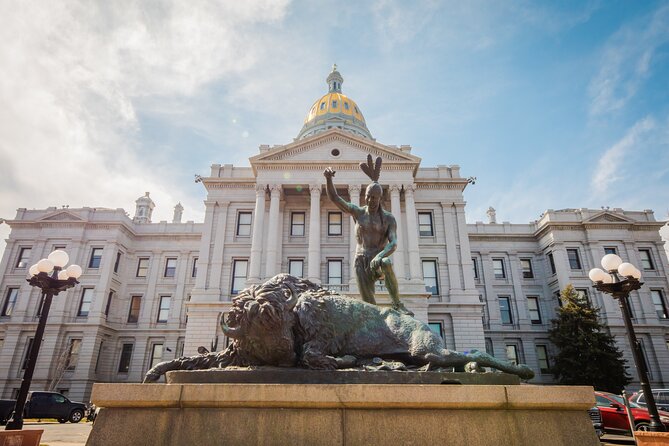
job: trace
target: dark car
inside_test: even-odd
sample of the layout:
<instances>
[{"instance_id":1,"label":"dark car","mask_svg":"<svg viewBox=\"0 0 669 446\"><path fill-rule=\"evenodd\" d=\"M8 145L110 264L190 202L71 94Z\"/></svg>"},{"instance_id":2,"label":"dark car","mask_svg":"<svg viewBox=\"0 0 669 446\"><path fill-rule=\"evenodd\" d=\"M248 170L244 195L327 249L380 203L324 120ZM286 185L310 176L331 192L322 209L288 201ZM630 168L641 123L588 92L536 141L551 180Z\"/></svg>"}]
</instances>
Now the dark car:
<instances>
[{"instance_id":1,"label":"dark car","mask_svg":"<svg viewBox=\"0 0 669 446\"><path fill-rule=\"evenodd\" d=\"M14 400L0 400L0 425L5 425L8 421L12 414L16 401Z\"/></svg>"},{"instance_id":2,"label":"dark car","mask_svg":"<svg viewBox=\"0 0 669 446\"><path fill-rule=\"evenodd\" d=\"M669 412L669 389L651 389L656 403L657 409ZM644 408L648 407L647 406L646 400L642 390L634 393L630 396L629 400Z\"/></svg>"},{"instance_id":3,"label":"dark car","mask_svg":"<svg viewBox=\"0 0 669 446\"><path fill-rule=\"evenodd\" d=\"M84 403L71 401L62 394L54 392L31 392L24 411L24 418L54 418L63 423L69 421L73 423L78 423L84 418L87 408Z\"/></svg>"},{"instance_id":4,"label":"dark car","mask_svg":"<svg viewBox=\"0 0 669 446\"><path fill-rule=\"evenodd\" d=\"M603 431L608 434L631 435L630 425L623 398L621 396L605 392L595 392L596 406L600 411ZM647 431L650 425L650 418L647 410L632 402L629 402L634 422L634 430ZM669 412L660 411L660 421L669 429Z\"/></svg>"}]
</instances>

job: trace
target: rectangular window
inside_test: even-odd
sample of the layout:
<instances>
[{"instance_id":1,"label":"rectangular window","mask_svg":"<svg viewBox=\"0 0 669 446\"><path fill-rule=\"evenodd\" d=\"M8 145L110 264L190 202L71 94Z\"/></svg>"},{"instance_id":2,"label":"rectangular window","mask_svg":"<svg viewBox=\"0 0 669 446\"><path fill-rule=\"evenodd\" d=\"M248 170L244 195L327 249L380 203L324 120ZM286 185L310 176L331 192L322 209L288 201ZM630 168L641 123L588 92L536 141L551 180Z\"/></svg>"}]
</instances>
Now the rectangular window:
<instances>
[{"instance_id":1,"label":"rectangular window","mask_svg":"<svg viewBox=\"0 0 669 446\"><path fill-rule=\"evenodd\" d=\"M177 260L176 258L167 258L166 261L164 273L164 277L171 278L175 277L176 268Z\"/></svg>"},{"instance_id":2,"label":"rectangular window","mask_svg":"<svg viewBox=\"0 0 669 446\"><path fill-rule=\"evenodd\" d=\"M154 367L161 362L162 362L163 352L163 344L153 344L152 348L151 353L150 365L149 368L153 368Z\"/></svg>"},{"instance_id":3,"label":"rectangular window","mask_svg":"<svg viewBox=\"0 0 669 446\"><path fill-rule=\"evenodd\" d=\"M22 363L22 370L26 370L30 357L33 345L34 338L29 338L27 344L24 357Z\"/></svg>"},{"instance_id":4,"label":"rectangular window","mask_svg":"<svg viewBox=\"0 0 669 446\"><path fill-rule=\"evenodd\" d=\"M547 345L536 345L536 349L537 359L539 367L541 373L548 373L550 368L548 356Z\"/></svg>"},{"instance_id":5,"label":"rectangular window","mask_svg":"<svg viewBox=\"0 0 669 446\"><path fill-rule=\"evenodd\" d=\"M560 291L555 291L553 295L557 302L559 308L560 306L560 309L563 305Z\"/></svg>"},{"instance_id":6,"label":"rectangular window","mask_svg":"<svg viewBox=\"0 0 669 446\"><path fill-rule=\"evenodd\" d=\"M654 270L654 264L652 258L651 253L649 249L640 249L639 252L640 257L642 266L644 270Z\"/></svg>"},{"instance_id":7,"label":"rectangular window","mask_svg":"<svg viewBox=\"0 0 669 446\"><path fill-rule=\"evenodd\" d=\"M78 311L77 316L82 317L88 316L90 309L92 301L94 289L92 288L86 288L82 290L82 295Z\"/></svg>"},{"instance_id":8,"label":"rectangular window","mask_svg":"<svg viewBox=\"0 0 669 446\"><path fill-rule=\"evenodd\" d=\"M537 325L542 323L539 305L539 301L537 296L528 296L527 299L528 304L529 316L531 323Z\"/></svg>"},{"instance_id":9,"label":"rectangular window","mask_svg":"<svg viewBox=\"0 0 669 446\"><path fill-rule=\"evenodd\" d=\"M342 212L328 212L328 236L338 236L342 235L343 230L342 229Z\"/></svg>"},{"instance_id":10,"label":"rectangular window","mask_svg":"<svg viewBox=\"0 0 669 446\"><path fill-rule=\"evenodd\" d=\"M291 212L291 236L305 236L305 212Z\"/></svg>"},{"instance_id":11,"label":"rectangular window","mask_svg":"<svg viewBox=\"0 0 669 446\"><path fill-rule=\"evenodd\" d=\"M232 279L231 294L237 294L245 288L247 275L248 260L234 260L233 265L233 272Z\"/></svg>"},{"instance_id":12,"label":"rectangular window","mask_svg":"<svg viewBox=\"0 0 669 446\"><path fill-rule=\"evenodd\" d=\"M193 260L192 271L190 276L194 278L197 277L198 267L198 259L196 256Z\"/></svg>"},{"instance_id":13,"label":"rectangular window","mask_svg":"<svg viewBox=\"0 0 669 446\"><path fill-rule=\"evenodd\" d=\"M439 295L439 290L438 275L437 262L434 260L423 260L422 265L425 287L426 291L431 293L433 295Z\"/></svg>"},{"instance_id":14,"label":"rectangular window","mask_svg":"<svg viewBox=\"0 0 669 446\"><path fill-rule=\"evenodd\" d=\"M170 296L161 296L160 298L159 309L157 319L157 323L166 323L168 320L171 298Z\"/></svg>"},{"instance_id":15,"label":"rectangular window","mask_svg":"<svg viewBox=\"0 0 669 446\"><path fill-rule=\"evenodd\" d=\"M436 334L441 338L443 339L443 330L442 323L440 322L430 322L429 321L428 326L432 332Z\"/></svg>"},{"instance_id":16,"label":"rectangular window","mask_svg":"<svg viewBox=\"0 0 669 446\"><path fill-rule=\"evenodd\" d=\"M479 278L479 274L478 263L476 258L472 258L472 259L474 278L477 279Z\"/></svg>"},{"instance_id":17,"label":"rectangular window","mask_svg":"<svg viewBox=\"0 0 669 446\"><path fill-rule=\"evenodd\" d=\"M605 256L607 254L613 254L617 255L617 251L616 247L604 247Z\"/></svg>"},{"instance_id":18,"label":"rectangular window","mask_svg":"<svg viewBox=\"0 0 669 446\"><path fill-rule=\"evenodd\" d=\"M343 283L342 268L342 260L328 260L328 285L340 285Z\"/></svg>"},{"instance_id":19,"label":"rectangular window","mask_svg":"<svg viewBox=\"0 0 669 446\"><path fill-rule=\"evenodd\" d=\"M104 341L101 341L100 344L98 351L98 355L97 355L95 367L94 372L97 373L99 369L99 367L101 360L104 347Z\"/></svg>"},{"instance_id":20,"label":"rectangular window","mask_svg":"<svg viewBox=\"0 0 669 446\"><path fill-rule=\"evenodd\" d=\"M513 364L513 365L517 365L519 362L517 347L516 345L506 345L506 351L507 361Z\"/></svg>"},{"instance_id":21,"label":"rectangular window","mask_svg":"<svg viewBox=\"0 0 669 446\"><path fill-rule=\"evenodd\" d=\"M648 378L651 379L653 378L653 372L651 368L650 367L650 363L645 346L643 339L640 339L639 342L640 342L639 346L641 351L641 355L643 363L643 366L646 370L648 374Z\"/></svg>"},{"instance_id":22,"label":"rectangular window","mask_svg":"<svg viewBox=\"0 0 669 446\"><path fill-rule=\"evenodd\" d=\"M107 301L105 309L105 316L108 317L109 315L113 299L114 294L114 290L110 290Z\"/></svg>"},{"instance_id":23,"label":"rectangular window","mask_svg":"<svg viewBox=\"0 0 669 446\"><path fill-rule=\"evenodd\" d=\"M80 339L71 339L68 347L68 351L66 361L66 365L65 370L74 370L78 361L79 354L82 340Z\"/></svg>"},{"instance_id":24,"label":"rectangular window","mask_svg":"<svg viewBox=\"0 0 669 446\"><path fill-rule=\"evenodd\" d=\"M486 353L490 355L490 356L494 356L494 350L492 340L489 338L484 338Z\"/></svg>"},{"instance_id":25,"label":"rectangular window","mask_svg":"<svg viewBox=\"0 0 669 446\"><path fill-rule=\"evenodd\" d=\"M18 298L19 288L9 288L7 292L5 300L3 305L2 310L1 316L11 316L14 307L17 299Z\"/></svg>"},{"instance_id":26,"label":"rectangular window","mask_svg":"<svg viewBox=\"0 0 669 446\"><path fill-rule=\"evenodd\" d=\"M132 355L133 349L133 344L127 343L128 344L123 344L119 363L118 372L121 373L128 373Z\"/></svg>"},{"instance_id":27,"label":"rectangular window","mask_svg":"<svg viewBox=\"0 0 669 446\"><path fill-rule=\"evenodd\" d=\"M116 259L114 265L113 271L114 273L118 273L119 268L120 264L121 256L122 258L122 254L121 252L117 252Z\"/></svg>"},{"instance_id":28,"label":"rectangular window","mask_svg":"<svg viewBox=\"0 0 669 446\"><path fill-rule=\"evenodd\" d=\"M31 253L31 248L29 247L22 247L19 251L19 255L17 261L15 265L16 268L26 268L30 265L29 264Z\"/></svg>"},{"instance_id":29,"label":"rectangular window","mask_svg":"<svg viewBox=\"0 0 669 446\"><path fill-rule=\"evenodd\" d=\"M138 265L136 273L136 277L147 277L149 265L149 258L139 258L138 261Z\"/></svg>"},{"instance_id":30,"label":"rectangular window","mask_svg":"<svg viewBox=\"0 0 669 446\"><path fill-rule=\"evenodd\" d=\"M665 299L661 290L651 290L651 295L654 306L657 314L660 319L665 319L669 318L669 316Z\"/></svg>"},{"instance_id":31,"label":"rectangular window","mask_svg":"<svg viewBox=\"0 0 669 446\"><path fill-rule=\"evenodd\" d=\"M506 278L506 276L504 264L504 260L502 259L493 259L494 278L498 279L502 279Z\"/></svg>"},{"instance_id":32,"label":"rectangular window","mask_svg":"<svg viewBox=\"0 0 669 446\"><path fill-rule=\"evenodd\" d=\"M419 234L422 237L430 237L434 235L432 213L430 212L418 212Z\"/></svg>"},{"instance_id":33,"label":"rectangular window","mask_svg":"<svg viewBox=\"0 0 669 446\"><path fill-rule=\"evenodd\" d=\"M142 296L135 295L131 297L130 307L129 309L127 321L129 323L137 323L139 318L141 306L141 302Z\"/></svg>"},{"instance_id":34,"label":"rectangular window","mask_svg":"<svg viewBox=\"0 0 669 446\"><path fill-rule=\"evenodd\" d=\"M523 278L527 279L534 278L532 264L531 259L527 258L521 258L520 261L522 270Z\"/></svg>"},{"instance_id":35,"label":"rectangular window","mask_svg":"<svg viewBox=\"0 0 669 446\"><path fill-rule=\"evenodd\" d=\"M302 278L303 276L303 267L304 261L300 259L290 259L289 262L289 274L295 277Z\"/></svg>"},{"instance_id":36,"label":"rectangular window","mask_svg":"<svg viewBox=\"0 0 669 446\"><path fill-rule=\"evenodd\" d=\"M570 269L574 270L578 270L582 269L581 263L578 251L577 249L567 249L567 253L570 267Z\"/></svg>"},{"instance_id":37,"label":"rectangular window","mask_svg":"<svg viewBox=\"0 0 669 446\"><path fill-rule=\"evenodd\" d=\"M101 260L102 256L103 248L92 248L91 254L88 267L91 268L96 269L100 267Z\"/></svg>"},{"instance_id":38,"label":"rectangular window","mask_svg":"<svg viewBox=\"0 0 669 446\"><path fill-rule=\"evenodd\" d=\"M239 212L238 215L237 221L236 236L251 236L252 212Z\"/></svg>"},{"instance_id":39,"label":"rectangular window","mask_svg":"<svg viewBox=\"0 0 669 446\"><path fill-rule=\"evenodd\" d=\"M503 297L498 297L502 324L509 325L513 323L512 314L510 304L510 299L507 295Z\"/></svg>"},{"instance_id":40,"label":"rectangular window","mask_svg":"<svg viewBox=\"0 0 669 446\"><path fill-rule=\"evenodd\" d=\"M574 291L579 295L581 299L583 299L589 303L591 306L592 304L591 300L590 302L589 290L587 288L585 289L579 288Z\"/></svg>"},{"instance_id":41,"label":"rectangular window","mask_svg":"<svg viewBox=\"0 0 669 446\"><path fill-rule=\"evenodd\" d=\"M553 254L552 252L549 252L547 255L549 262L549 263L551 274L556 274L556 269Z\"/></svg>"}]
</instances>

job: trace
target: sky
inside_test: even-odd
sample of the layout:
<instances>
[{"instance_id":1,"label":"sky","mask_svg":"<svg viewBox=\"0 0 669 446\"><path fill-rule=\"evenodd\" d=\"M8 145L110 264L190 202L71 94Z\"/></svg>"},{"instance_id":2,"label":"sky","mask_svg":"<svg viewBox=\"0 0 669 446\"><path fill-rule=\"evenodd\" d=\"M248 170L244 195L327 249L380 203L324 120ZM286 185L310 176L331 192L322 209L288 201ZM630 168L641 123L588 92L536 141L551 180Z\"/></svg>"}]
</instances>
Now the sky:
<instances>
[{"instance_id":1,"label":"sky","mask_svg":"<svg viewBox=\"0 0 669 446\"><path fill-rule=\"evenodd\" d=\"M184 220L203 221L205 189L194 181L194 174L208 175L211 163L246 165L261 144L287 144L296 136L312 103L326 92L325 78L335 62L344 78L343 92L357 102L375 139L382 144L409 144L424 166L460 164L462 176L478 178L465 192L468 222L487 221L485 210L493 205L499 222L525 223L536 220L545 209L619 207L631 210L653 209L658 220L667 220L669 208L669 1L493 1L379 0L374 1L208 0L115 1L69 0L60 2L0 0L0 218L13 219L17 208L44 208L50 206L125 208L132 216L135 200L149 190L156 205L153 221L170 220L176 202L184 204ZM1 224L0 239L8 238L9 226Z\"/></svg>"}]
</instances>

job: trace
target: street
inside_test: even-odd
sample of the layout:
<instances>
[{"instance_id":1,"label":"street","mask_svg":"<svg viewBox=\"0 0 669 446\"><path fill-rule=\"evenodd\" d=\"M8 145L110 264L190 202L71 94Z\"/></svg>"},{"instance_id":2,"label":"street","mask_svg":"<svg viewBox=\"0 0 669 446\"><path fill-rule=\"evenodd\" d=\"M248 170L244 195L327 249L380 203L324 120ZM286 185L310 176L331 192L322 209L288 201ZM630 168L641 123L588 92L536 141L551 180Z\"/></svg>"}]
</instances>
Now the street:
<instances>
[{"instance_id":1,"label":"street","mask_svg":"<svg viewBox=\"0 0 669 446\"><path fill-rule=\"evenodd\" d=\"M84 446L90 433L92 427L92 423L83 421L77 424L67 423L61 424L57 422L39 422L32 420L24 423L24 429L44 429L40 444L51 446Z\"/></svg>"}]
</instances>

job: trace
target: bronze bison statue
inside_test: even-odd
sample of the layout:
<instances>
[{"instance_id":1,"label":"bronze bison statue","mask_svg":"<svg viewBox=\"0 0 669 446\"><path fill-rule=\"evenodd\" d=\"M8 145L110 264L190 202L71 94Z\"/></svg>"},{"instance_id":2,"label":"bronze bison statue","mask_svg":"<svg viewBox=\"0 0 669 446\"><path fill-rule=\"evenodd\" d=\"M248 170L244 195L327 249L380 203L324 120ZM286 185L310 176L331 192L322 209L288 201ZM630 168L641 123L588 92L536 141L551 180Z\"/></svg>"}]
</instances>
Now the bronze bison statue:
<instances>
[{"instance_id":1,"label":"bronze bison statue","mask_svg":"<svg viewBox=\"0 0 669 446\"><path fill-rule=\"evenodd\" d=\"M333 369L353 367L357 361L377 357L388 360L400 361L407 365L462 368L470 362L479 367L491 367L529 380L535 375L527 365L517 365L502 361L477 350L462 353L446 349L442 339L431 331L426 324L410 316L328 291L309 281L284 274L279 274L261 285L245 289L234 299L226 321L221 323L223 332L233 341L224 351L184 357L158 364L146 373L144 382L155 382L169 370L193 370L232 366L259 366L302 367L313 369Z\"/></svg>"}]
</instances>

